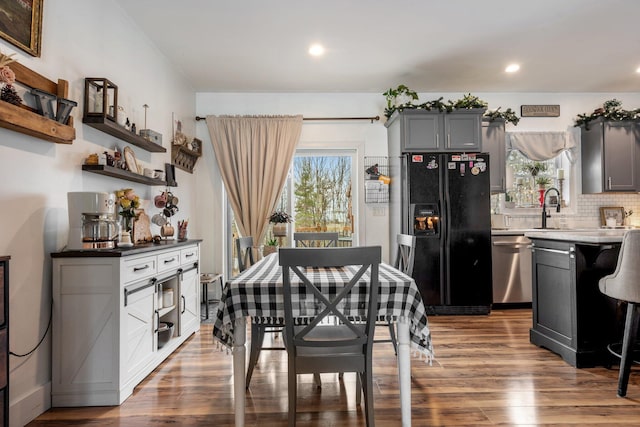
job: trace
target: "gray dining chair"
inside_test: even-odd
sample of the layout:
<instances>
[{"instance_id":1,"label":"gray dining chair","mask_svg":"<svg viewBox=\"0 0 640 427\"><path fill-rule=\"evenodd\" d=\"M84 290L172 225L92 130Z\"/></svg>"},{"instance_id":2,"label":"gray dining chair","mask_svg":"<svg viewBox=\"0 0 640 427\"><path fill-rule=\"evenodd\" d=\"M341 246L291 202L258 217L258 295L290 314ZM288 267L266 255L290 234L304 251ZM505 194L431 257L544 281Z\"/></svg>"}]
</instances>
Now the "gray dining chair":
<instances>
[{"instance_id":1,"label":"gray dining chair","mask_svg":"<svg viewBox=\"0 0 640 427\"><path fill-rule=\"evenodd\" d=\"M627 310L623 336L622 350L619 355L620 363L617 395L623 398L626 394L628 385L640 318L640 261L640 230L630 230L625 233L620 250L615 271L599 280L599 289L603 294L627 303Z\"/></svg>"},{"instance_id":2,"label":"gray dining chair","mask_svg":"<svg viewBox=\"0 0 640 427\"><path fill-rule=\"evenodd\" d=\"M299 247L336 247L339 237L339 232L295 232L293 236L294 246Z\"/></svg>"},{"instance_id":3,"label":"gray dining chair","mask_svg":"<svg viewBox=\"0 0 640 427\"><path fill-rule=\"evenodd\" d=\"M396 255L394 263L394 267L410 277L412 275L415 258L416 235L398 234L396 240L397 246ZM374 340L375 343L380 343L391 342L394 348L395 353L397 356L397 341L394 324L389 320L384 323L378 322L376 326L388 326L390 339L386 339Z\"/></svg>"},{"instance_id":4,"label":"gray dining chair","mask_svg":"<svg viewBox=\"0 0 640 427\"><path fill-rule=\"evenodd\" d=\"M372 349L378 301L379 281L378 276L381 259L381 247L318 248L281 248L279 252L279 262L282 267L285 320L285 344L288 356L288 389L289 403L288 414L289 426L296 426L297 374L356 372L365 400L366 426L371 427L375 425L373 400ZM317 275L319 271L308 268L349 266L355 273L349 282L338 288ZM311 295L320 312L314 314L307 324L294 323L294 319L308 312ZM302 290L291 288L294 281L302 284L308 297L304 299L298 298ZM362 299L361 286L367 286L367 305ZM328 316L338 317L339 322L326 322ZM368 279L364 280L366 271L370 271Z\"/></svg>"},{"instance_id":5,"label":"gray dining chair","mask_svg":"<svg viewBox=\"0 0 640 427\"><path fill-rule=\"evenodd\" d=\"M282 324L274 323L258 323L251 321L251 335L249 355L249 360L247 365L246 384L246 388L249 388L250 383L254 369L258 362L261 350L284 350L284 346L264 347L263 344L266 333L272 333L276 334L282 332ZM239 271L242 272L254 264L253 247L254 247L253 236L237 238L236 245Z\"/></svg>"},{"instance_id":6,"label":"gray dining chair","mask_svg":"<svg viewBox=\"0 0 640 427\"><path fill-rule=\"evenodd\" d=\"M236 251L237 255L238 267L239 272L243 272L248 267L254 264L254 260L253 251L254 243L252 235L247 237L240 237L236 239Z\"/></svg>"}]
</instances>

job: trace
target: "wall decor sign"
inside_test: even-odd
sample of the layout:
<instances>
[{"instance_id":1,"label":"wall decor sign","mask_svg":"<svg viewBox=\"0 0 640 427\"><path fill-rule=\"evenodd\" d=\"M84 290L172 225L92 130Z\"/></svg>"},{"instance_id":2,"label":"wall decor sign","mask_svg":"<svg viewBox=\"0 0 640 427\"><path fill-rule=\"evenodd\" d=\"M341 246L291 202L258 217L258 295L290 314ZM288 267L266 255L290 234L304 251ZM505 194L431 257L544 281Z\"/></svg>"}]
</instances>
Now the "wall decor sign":
<instances>
[{"instance_id":1,"label":"wall decor sign","mask_svg":"<svg viewBox=\"0 0 640 427\"><path fill-rule=\"evenodd\" d=\"M0 17L0 37L9 42L33 56L40 57L41 49L41 40L42 20L43 0L0 0L0 9L3 12Z\"/></svg>"},{"instance_id":2,"label":"wall decor sign","mask_svg":"<svg viewBox=\"0 0 640 427\"><path fill-rule=\"evenodd\" d=\"M560 117L560 105L521 105L521 117Z\"/></svg>"}]
</instances>

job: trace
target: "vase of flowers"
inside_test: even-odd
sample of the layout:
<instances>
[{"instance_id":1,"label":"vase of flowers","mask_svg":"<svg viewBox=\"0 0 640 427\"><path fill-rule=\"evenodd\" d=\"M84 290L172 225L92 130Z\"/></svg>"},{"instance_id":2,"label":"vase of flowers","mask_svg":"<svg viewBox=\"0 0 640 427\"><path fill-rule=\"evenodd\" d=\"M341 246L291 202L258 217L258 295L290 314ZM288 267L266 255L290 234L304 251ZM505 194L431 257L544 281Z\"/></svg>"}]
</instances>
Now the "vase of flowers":
<instances>
[{"instance_id":1,"label":"vase of flowers","mask_svg":"<svg viewBox=\"0 0 640 427\"><path fill-rule=\"evenodd\" d=\"M136 209L138 209L140 205L140 201L139 196L136 195L133 189L128 188L116 191L116 202L120 209L119 214L122 218L122 231L127 231L132 232L134 227L134 222L137 217Z\"/></svg>"}]
</instances>

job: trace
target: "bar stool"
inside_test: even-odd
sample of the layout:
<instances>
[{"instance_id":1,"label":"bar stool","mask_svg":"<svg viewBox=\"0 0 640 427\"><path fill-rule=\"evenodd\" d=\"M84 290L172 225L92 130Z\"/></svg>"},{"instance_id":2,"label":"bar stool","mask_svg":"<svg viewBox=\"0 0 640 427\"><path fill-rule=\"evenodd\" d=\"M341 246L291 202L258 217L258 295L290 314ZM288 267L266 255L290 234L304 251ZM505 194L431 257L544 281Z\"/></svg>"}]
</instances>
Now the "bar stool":
<instances>
[{"instance_id":1,"label":"bar stool","mask_svg":"<svg viewBox=\"0 0 640 427\"><path fill-rule=\"evenodd\" d=\"M616 268L612 274L604 277L599 281L599 288L602 293L612 298L627 302L627 310L622 349L617 393L621 398L626 395L633 357L633 352L638 332L638 327L640 316L640 230L629 230L624 235Z\"/></svg>"},{"instance_id":2,"label":"bar stool","mask_svg":"<svg viewBox=\"0 0 640 427\"><path fill-rule=\"evenodd\" d=\"M214 299L210 300L208 297L208 285L215 282L219 281L220 285L221 293L224 287L223 280L223 275L219 273L202 273L200 277L200 282L202 286L202 293L205 306L205 319L209 320L209 302L219 302L219 299Z\"/></svg>"}]
</instances>

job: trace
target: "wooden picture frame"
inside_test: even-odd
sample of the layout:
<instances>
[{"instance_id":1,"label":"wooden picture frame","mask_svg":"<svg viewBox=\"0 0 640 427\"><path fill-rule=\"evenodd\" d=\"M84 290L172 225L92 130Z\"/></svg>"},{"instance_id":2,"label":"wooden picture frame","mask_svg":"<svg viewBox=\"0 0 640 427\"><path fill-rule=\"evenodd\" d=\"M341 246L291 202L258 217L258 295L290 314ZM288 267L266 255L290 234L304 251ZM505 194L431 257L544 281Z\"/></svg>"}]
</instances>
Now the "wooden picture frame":
<instances>
[{"instance_id":1,"label":"wooden picture frame","mask_svg":"<svg viewBox=\"0 0 640 427\"><path fill-rule=\"evenodd\" d=\"M4 0L0 0L0 6L9 19L3 20L5 24L0 32L0 37L31 55L39 58L41 54L42 19L43 9L43 0L16 0L12 1Z\"/></svg>"},{"instance_id":2,"label":"wooden picture frame","mask_svg":"<svg viewBox=\"0 0 640 427\"><path fill-rule=\"evenodd\" d=\"M616 220L616 226L620 226L624 225L624 207L600 207L600 211L601 225L606 227L606 219L613 216Z\"/></svg>"}]
</instances>

